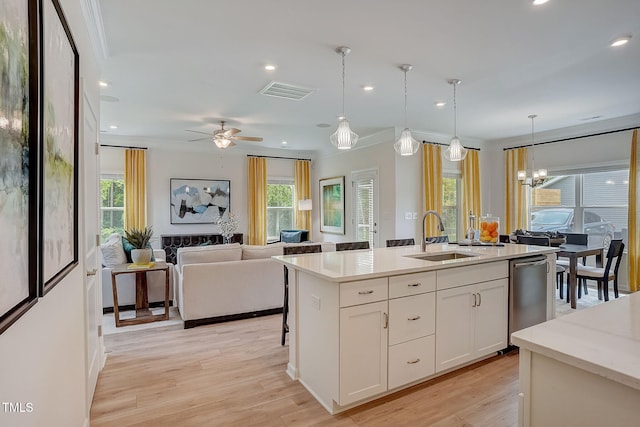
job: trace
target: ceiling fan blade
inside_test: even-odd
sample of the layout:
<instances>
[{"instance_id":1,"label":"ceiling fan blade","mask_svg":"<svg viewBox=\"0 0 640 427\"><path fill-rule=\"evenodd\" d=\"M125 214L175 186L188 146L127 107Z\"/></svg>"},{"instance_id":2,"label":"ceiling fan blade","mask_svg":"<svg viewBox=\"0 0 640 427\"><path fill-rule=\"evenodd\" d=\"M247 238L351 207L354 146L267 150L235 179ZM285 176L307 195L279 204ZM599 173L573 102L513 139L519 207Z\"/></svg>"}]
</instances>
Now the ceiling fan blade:
<instances>
[{"instance_id":1,"label":"ceiling fan blade","mask_svg":"<svg viewBox=\"0 0 640 427\"><path fill-rule=\"evenodd\" d=\"M192 142L206 140L210 140L211 138L212 137L207 137L205 138L201 138L189 140L186 142Z\"/></svg>"},{"instance_id":2,"label":"ceiling fan blade","mask_svg":"<svg viewBox=\"0 0 640 427\"><path fill-rule=\"evenodd\" d=\"M206 132L191 130L186 130L184 131L190 132L203 134L207 135L211 135L211 132Z\"/></svg>"},{"instance_id":3,"label":"ceiling fan blade","mask_svg":"<svg viewBox=\"0 0 640 427\"><path fill-rule=\"evenodd\" d=\"M241 130L234 128L230 128L232 129L226 129L222 132L221 133L228 137L232 136L240 132L241 132Z\"/></svg>"},{"instance_id":4,"label":"ceiling fan blade","mask_svg":"<svg viewBox=\"0 0 640 427\"><path fill-rule=\"evenodd\" d=\"M237 136L233 137L234 140L250 141L259 142L263 141L263 138L259 137L238 136Z\"/></svg>"}]
</instances>

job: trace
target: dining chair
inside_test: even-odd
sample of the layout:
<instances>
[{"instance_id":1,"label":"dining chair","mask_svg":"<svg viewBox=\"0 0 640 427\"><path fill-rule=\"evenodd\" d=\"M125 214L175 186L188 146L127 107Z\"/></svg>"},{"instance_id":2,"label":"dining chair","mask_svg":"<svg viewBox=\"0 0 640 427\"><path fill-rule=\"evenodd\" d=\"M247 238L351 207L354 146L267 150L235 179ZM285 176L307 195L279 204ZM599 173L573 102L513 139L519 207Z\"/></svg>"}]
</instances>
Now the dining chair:
<instances>
[{"instance_id":1,"label":"dining chair","mask_svg":"<svg viewBox=\"0 0 640 427\"><path fill-rule=\"evenodd\" d=\"M614 284L614 294L615 298L619 298L618 285L618 271L625 246L621 239L614 239L611 242L607 251L605 267L594 267L583 265L578 265L577 272L577 279L596 280L598 284L598 297L603 292L605 301L609 301L609 282L613 280ZM613 272L611 269L613 264Z\"/></svg>"},{"instance_id":2,"label":"dining chair","mask_svg":"<svg viewBox=\"0 0 640 427\"><path fill-rule=\"evenodd\" d=\"M412 238L408 238L406 239L394 239L386 240L386 247L406 246L410 246L415 245L415 240Z\"/></svg>"},{"instance_id":3,"label":"dining chair","mask_svg":"<svg viewBox=\"0 0 640 427\"><path fill-rule=\"evenodd\" d=\"M443 236L438 236L426 237L425 239L427 244L440 243L449 243L449 239L447 235Z\"/></svg>"},{"instance_id":4,"label":"dining chair","mask_svg":"<svg viewBox=\"0 0 640 427\"><path fill-rule=\"evenodd\" d=\"M289 332L288 319L289 279L289 273L286 264L284 267L284 291L283 316L281 338L281 345L284 346L286 334ZM285 246L283 249L283 255L307 254L310 253L318 253L322 252L322 246L318 244L308 245L310 244L301 244L303 245L289 246Z\"/></svg>"},{"instance_id":5,"label":"dining chair","mask_svg":"<svg viewBox=\"0 0 640 427\"><path fill-rule=\"evenodd\" d=\"M356 242L348 242L336 243L336 251L356 250L363 249L370 249L370 246L368 241L358 241Z\"/></svg>"},{"instance_id":6,"label":"dining chair","mask_svg":"<svg viewBox=\"0 0 640 427\"><path fill-rule=\"evenodd\" d=\"M588 234L582 233L562 233L566 239L565 244L588 245ZM570 262L567 258L558 258L556 261L556 265L564 266L565 270L569 270ZM588 294L588 288L586 280L582 280L582 286L578 288L578 298L581 298L582 290L584 290L585 295ZM586 257L582 257L582 265L586 265ZM562 289L560 293L560 298L562 298ZM567 283L569 280L567 278Z\"/></svg>"}]
</instances>

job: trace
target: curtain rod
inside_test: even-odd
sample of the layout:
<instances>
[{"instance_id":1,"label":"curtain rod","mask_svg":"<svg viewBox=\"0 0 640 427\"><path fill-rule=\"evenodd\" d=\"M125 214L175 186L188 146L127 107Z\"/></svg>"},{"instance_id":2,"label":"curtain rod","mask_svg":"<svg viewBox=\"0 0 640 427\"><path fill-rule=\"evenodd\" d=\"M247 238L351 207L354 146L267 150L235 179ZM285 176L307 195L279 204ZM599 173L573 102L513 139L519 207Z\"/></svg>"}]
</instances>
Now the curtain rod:
<instances>
[{"instance_id":1,"label":"curtain rod","mask_svg":"<svg viewBox=\"0 0 640 427\"><path fill-rule=\"evenodd\" d=\"M434 142L423 140L422 143L424 144L426 143L431 144L444 146L448 146L449 144ZM472 150L481 151L481 149L480 148L470 147L463 147L466 148L468 150Z\"/></svg>"},{"instance_id":2,"label":"curtain rod","mask_svg":"<svg viewBox=\"0 0 640 427\"><path fill-rule=\"evenodd\" d=\"M568 141L572 140L604 135L633 130L638 128L637 126L635 127L615 130L597 133L580 136L570 137L549 141L542 142L538 142L533 144L529 144L518 146L513 147L503 148L503 151L528 147L548 144Z\"/></svg>"},{"instance_id":3,"label":"curtain rod","mask_svg":"<svg viewBox=\"0 0 640 427\"><path fill-rule=\"evenodd\" d=\"M247 154L247 157L267 158L279 159L296 160L301 160L312 161L312 159L300 158L293 158L277 156L259 155L257 155Z\"/></svg>"},{"instance_id":4,"label":"curtain rod","mask_svg":"<svg viewBox=\"0 0 640 427\"><path fill-rule=\"evenodd\" d=\"M113 148L135 149L145 150L147 149L147 147L140 147L126 146L114 145L100 144L100 147Z\"/></svg>"}]
</instances>

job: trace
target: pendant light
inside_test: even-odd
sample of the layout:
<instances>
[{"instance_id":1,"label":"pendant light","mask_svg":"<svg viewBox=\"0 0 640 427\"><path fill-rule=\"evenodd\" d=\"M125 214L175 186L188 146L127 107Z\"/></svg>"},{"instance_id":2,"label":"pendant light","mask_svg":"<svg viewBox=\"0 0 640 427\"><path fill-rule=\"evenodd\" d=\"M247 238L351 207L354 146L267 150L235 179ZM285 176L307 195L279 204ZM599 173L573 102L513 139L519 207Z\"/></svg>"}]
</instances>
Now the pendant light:
<instances>
[{"instance_id":1,"label":"pendant light","mask_svg":"<svg viewBox=\"0 0 640 427\"><path fill-rule=\"evenodd\" d=\"M547 178L547 169L535 169L535 158L534 154L535 150L534 137L534 120L538 115L529 115L528 118L531 119L531 155L532 159L531 164L531 172L530 176L527 176L527 170L518 170L518 178L519 182L523 185L528 185L533 188L543 184Z\"/></svg>"},{"instance_id":2,"label":"pendant light","mask_svg":"<svg viewBox=\"0 0 640 427\"><path fill-rule=\"evenodd\" d=\"M454 121L454 136L451 140L448 148L445 150L444 155L445 158L450 161L461 161L466 157L467 153L467 149L463 147L457 135L457 115L456 92L456 86L462 82L458 79L449 79L447 82L453 86L453 99Z\"/></svg>"},{"instance_id":3,"label":"pendant light","mask_svg":"<svg viewBox=\"0 0 640 427\"><path fill-rule=\"evenodd\" d=\"M394 145L395 151L402 156L409 156L415 154L418 150L420 143L413 138L407 124L407 72L412 69L412 65L408 64L404 64L399 67L404 72L404 129L399 138Z\"/></svg>"},{"instance_id":4,"label":"pendant light","mask_svg":"<svg viewBox=\"0 0 640 427\"><path fill-rule=\"evenodd\" d=\"M349 54L352 50L348 47L342 46L336 49L337 53L341 54L342 58L342 115L338 120L338 127L334 134L331 135L330 140L333 145L339 149L343 150L350 149L357 143L358 135L350 129L345 113L344 105L345 83L345 56Z\"/></svg>"}]
</instances>

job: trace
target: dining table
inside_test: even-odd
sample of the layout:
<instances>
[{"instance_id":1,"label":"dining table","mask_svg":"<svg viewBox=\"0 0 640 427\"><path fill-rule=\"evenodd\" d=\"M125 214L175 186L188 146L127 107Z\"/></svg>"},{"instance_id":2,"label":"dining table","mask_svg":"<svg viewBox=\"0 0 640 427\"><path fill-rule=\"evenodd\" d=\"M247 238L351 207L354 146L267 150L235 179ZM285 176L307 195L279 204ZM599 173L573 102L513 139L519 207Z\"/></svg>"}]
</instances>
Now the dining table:
<instances>
[{"instance_id":1,"label":"dining table","mask_svg":"<svg viewBox=\"0 0 640 427\"><path fill-rule=\"evenodd\" d=\"M576 310L577 304L577 259L594 255L596 256L596 264L598 267L602 267L602 263L604 248L602 245L587 245L563 244L558 247L559 251L555 254L559 257L569 258L569 269L568 280L570 288L570 298L571 308Z\"/></svg>"}]
</instances>

